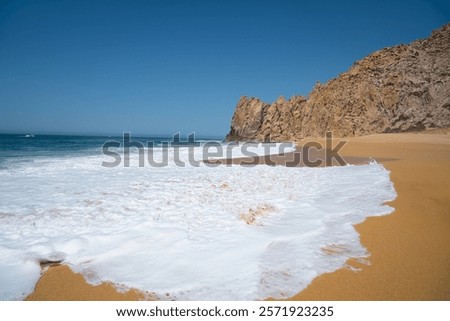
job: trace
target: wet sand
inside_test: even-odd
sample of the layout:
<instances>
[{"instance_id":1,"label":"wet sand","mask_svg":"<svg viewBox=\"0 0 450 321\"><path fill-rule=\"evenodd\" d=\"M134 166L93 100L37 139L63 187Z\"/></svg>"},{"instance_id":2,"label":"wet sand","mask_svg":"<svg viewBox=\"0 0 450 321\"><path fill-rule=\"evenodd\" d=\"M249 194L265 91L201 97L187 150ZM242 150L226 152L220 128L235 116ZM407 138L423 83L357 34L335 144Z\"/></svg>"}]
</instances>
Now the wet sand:
<instances>
[{"instance_id":1,"label":"wet sand","mask_svg":"<svg viewBox=\"0 0 450 321\"><path fill-rule=\"evenodd\" d=\"M47 271L43 273L41 278L36 286L35 291L26 298L26 300L36 300L57 301L61 300L68 301L95 301L110 300L114 301L125 300L141 300L145 298L144 294L134 289L124 293L118 292L112 284L106 283L96 286L89 285L84 279L82 275L74 273L67 265L55 265L48 267Z\"/></svg>"},{"instance_id":2,"label":"wet sand","mask_svg":"<svg viewBox=\"0 0 450 321\"><path fill-rule=\"evenodd\" d=\"M297 300L450 300L450 130L438 130L424 133L374 135L350 139L341 152L347 162L357 164L366 162L371 158L382 163L391 173L391 177L398 195L397 199L387 204L395 208L395 213L385 216L368 218L364 223L355 226L361 237L361 241L371 254L367 260L370 264L362 264L353 259L348 260L348 265L361 269L357 272L347 268L318 276L305 290L290 299ZM43 275L28 300L136 300L145 298L144 294L134 290L126 293L118 293L111 284L106 283L99 286L87 285L82 276L71 271L68 266L52 266Z\"/></svg>"},{"instance_id":3,"label":"wet sand","mask_svg":"<svg viewBox=\"0 0 450 321\"><path fill-rule=\"evenodd\" d=\"M430 134L384 134L351 139L343 150L343 155L357 155L362 157L385 158L391 160L381 161L386 168L391 171L391 177L398 195L395 201L387 203L396 209L392 215L369 218L361 224L355 226L361 237L361 241L371 254L368 259L370 265L360 265L349 259L349 265L361 267L361 271L355 273L348 269L341 269L332 273L322 275L315 279L309 287L291 299L296 300L450 300L450 135Z\"/></svg>"}]
</instances>

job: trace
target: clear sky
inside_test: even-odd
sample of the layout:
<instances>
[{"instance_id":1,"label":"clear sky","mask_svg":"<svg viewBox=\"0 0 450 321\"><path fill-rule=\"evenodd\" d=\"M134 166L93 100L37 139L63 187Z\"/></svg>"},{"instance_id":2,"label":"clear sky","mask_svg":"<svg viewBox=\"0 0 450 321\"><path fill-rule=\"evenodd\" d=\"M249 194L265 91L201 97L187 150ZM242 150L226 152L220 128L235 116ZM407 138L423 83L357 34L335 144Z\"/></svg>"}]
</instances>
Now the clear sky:
<instances>
[{"instance_id":1,"label":"clear sky","mask_svg":"<svg viewBox=\"0 0 450 321\"><path fill-rule=\"evenodd\" d=\"M316 81L325 82L346 70L357 60L380 48L408 42L428 36L432 30L450 21L450 1L282 1L240 1L228 0L224 1L64 0L0 0L0 132L47 133L80 133L119 134L126 130L138 134L170 134L180 131L184 136L193 131L203 135L224 136L228 131L234 108L240 96L256 96L268 102L274 101L278 96L307 95Z\"/></svg>"}]
</instances>

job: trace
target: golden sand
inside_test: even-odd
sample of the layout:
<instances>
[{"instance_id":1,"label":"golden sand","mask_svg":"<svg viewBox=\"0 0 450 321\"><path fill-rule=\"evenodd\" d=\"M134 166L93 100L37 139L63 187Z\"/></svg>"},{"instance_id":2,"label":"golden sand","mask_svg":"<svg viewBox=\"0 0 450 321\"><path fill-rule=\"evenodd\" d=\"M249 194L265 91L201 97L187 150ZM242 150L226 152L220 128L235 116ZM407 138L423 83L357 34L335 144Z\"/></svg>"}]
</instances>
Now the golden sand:
<instances>
[{"instance_id":1,"label":"golden sand","mask_svg":"<svg viewBox=\"0 0 450 321\"><path fill-rule=\"evenodd\" d=\"M396 209L392 215L370 218L355 227L361 236L361 242L372 255L367 259L371 265L360 265L349 259L349 264L361 268L358 273L344 268L332 273L322 275L315 279L309 287L291 299L296 300L450 300L450 135L410 134L383 134L351 139L343 150L343 155L354 155L365 157L392 159L381 163L391 172L391 177L398 195L396 199L388 204Z\"/></svg>"},{"instance_id":2,"label":"golden sand","mask_svg":"<svg viewBox=\"0 0 450 321\"><path fill-rule=\"evenodd\" d=\"M26 300L41 300L56 301L60 300L75 301L100 301L139 300L144 299L145 295L139 291L131 290L125 293L119 293L112 284L104 283L98 286L89 285L85 280L81 274L76 274L67 265L56 265L50 267L42 276L36 286L35 291L26 298Z\"/></svg>"},{"instance_id":3,"label":"golden sand","mask_svg":"<svg viewBox=\"0 0 450 321\"><path fill-rule=\"evenodd\" d=\"M347 268L319 276L303 291L293 297L292 300L450 300L450 135L444 129L433 132L404 134L381 134L349 139L342 151L347 161L358 163L368 158L372 158L382 163L391 173L391 177L398 195L397 199L389 203L396 211L390 215L370 218L355 227L361 236L361 242L372 255L364 262L354 259L347 260L348 266L360 268L357 272ZM88 285L81 275L75 273L65 266L50 267L43 275L28 300L135 300L144 298L144 294L133 290L126 293L118 293L111 284L103 284L99 286ZM332 246L323 251L336 251Z\"/></svg>"}]
</instances>

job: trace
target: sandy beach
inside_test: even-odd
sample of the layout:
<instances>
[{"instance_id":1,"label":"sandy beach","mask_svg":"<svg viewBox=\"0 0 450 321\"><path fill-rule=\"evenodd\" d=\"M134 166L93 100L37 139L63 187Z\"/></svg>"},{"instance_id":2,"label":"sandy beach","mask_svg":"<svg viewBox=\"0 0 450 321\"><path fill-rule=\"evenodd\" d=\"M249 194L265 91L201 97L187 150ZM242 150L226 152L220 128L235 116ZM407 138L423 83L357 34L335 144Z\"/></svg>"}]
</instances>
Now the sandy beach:
<instances>
[{"instance_id":1,"label":"sandy beach","mask_svg":"<svg viewBox=\"0 0 450 321\"><path fill-rule=\"evenodd\" d=\"M303 291L290 299L297 300L450 300L450 192L450 130L438 130L421 133L380 134L348 139L348 142L341 151L347 162L356 164L364 162L371 158L383 164L391 173L391 177L398 195L397 199L389 203L396 211L390 215L370 218L355 227L361 238L361 242L371 254L367 260L369 264L364 264L352 259L348 260L347 265L360 269L356 272L348 268L343 268L337 271L319 276ZM118 293L113 285L105 283L99 286L88 285L81 275L72 272L68 266L49 266L43 274L34 291L26 300L138 300L150 295L133 290L126 293Z\"/></svg>"},{"instance_id":2,"label":"sandy beach","mask_svg":"<svg viewBox=\"0 0 450 321\"><path fill-rule=\"evenodd\" d=\"M343 148L343 155L354 155L364 157L371 157L382 162L385 167L391 171L391 178L398 194L397 199L388 204L396 209L392 215L368 218L364 223L355 226L361 237L361 241L371 254L368 260L371 265L362 265L350 260L349 265L362 269L357 273L345 268L316 278L308 288L292 298L294 300L450 300L450 193L450 135L442 134L438 131L427 134L383 134L350 139L349 143Z\"/></svg>"}]
</instances>

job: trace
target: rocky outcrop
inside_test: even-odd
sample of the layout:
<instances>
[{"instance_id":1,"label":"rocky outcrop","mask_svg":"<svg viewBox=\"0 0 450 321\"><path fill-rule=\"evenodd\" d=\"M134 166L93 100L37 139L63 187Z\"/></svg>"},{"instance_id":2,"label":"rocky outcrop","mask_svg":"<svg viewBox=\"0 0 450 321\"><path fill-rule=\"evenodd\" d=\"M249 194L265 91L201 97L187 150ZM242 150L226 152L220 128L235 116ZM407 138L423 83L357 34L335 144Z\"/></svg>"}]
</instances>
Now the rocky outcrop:
<instances>
[{"instance_id":1,"label":"rocky outcrop","mask_svg":"<svg viewBox=\"0 0 450 321\"><path fill-rule=\"evenodd\" d=\"M380 50L358 61L347 71L325 84L317 84L307 98L300 96L295 96L287 100L281 97L272 104L267 104L256 98L241 97L236 107L227 140L239 140L274 141L297 140L305 137L322 136L328 131L333 131L336 136L345 137L378 133L411 131L450 126L450 23L433 32L429 38L416 41L408 45L401 45Z\"/></svg>"}]
</instances>

